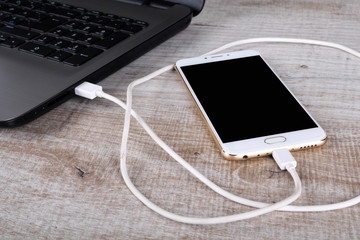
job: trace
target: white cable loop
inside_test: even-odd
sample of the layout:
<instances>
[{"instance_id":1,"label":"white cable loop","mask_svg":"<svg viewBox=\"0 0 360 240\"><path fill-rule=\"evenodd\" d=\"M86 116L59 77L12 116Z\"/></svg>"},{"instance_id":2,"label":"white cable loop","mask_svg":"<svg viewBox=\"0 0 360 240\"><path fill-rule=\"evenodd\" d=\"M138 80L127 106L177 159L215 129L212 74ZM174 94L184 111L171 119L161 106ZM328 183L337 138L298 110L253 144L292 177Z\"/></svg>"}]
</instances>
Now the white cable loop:
<instances>
[{"instance_id":1,"label":"white cable loop","mask_svg":"<svg viewBox=\"0 0 360 240\"><path fill-rule=\"evenodd\" d=\"M118 104L126 110L124 124L122 140L121 145L120 162L121 173L127 186L135 196L147 206L158 213L173 220L186 223L199 224L206 224L223 223L245 219L276 210L301 212L322 211L334 210L348 207L360 203L360 195L354 198L343 202L332 204L312 206L289 206L290 203L294 201L300 196L301 188L300 180L294 168L290 167L287 169L294 181L295 185L295 191L291 196L277 203L273 204L264 203L246 199L237 196L219 187L204 176L189 164L160 139L132 108L132 96L133 88L138 85L148 81L157 76L172 69L174 65L168 65L144 77L134 81L128 86L127 93L127 105L114 97L104 93L99 93L99 97L103 97ZM201 181L214 191L228 199L244 205L254 207L259 209L245 213L223 217L207 218L196 218L180 216L169 212L159 207L153 203L138 191L129 178L126 165L127 147L131 115L132 115L153 139L162 148L185 168ZM296 43L325 46L341 50L360 58L360 53L342 45L334 43L322 41L303 39L281 38L254 38L244 40L236 41L225 45L219 48L209 52L205 55L213 54L235 46L252 43L272 42L275 43Z\"/></svg>"},{"instance_id":2,"label":"white cable loop","mask_svg":"<svg viewBox=\"0 0 360 240\"><path fill-rule=\"evenodd\" d=\"M191 224L214 224L225 223L247 219L271 212L288 205L297 199L301 194L301 182L294 166L291 166L287 169L292 177L295 185L294 189L294 193L290 196L274 204L269 204L264 207L244 213L226 216L209 218L204 218L186 217L169 212L161 208L152 202L141 193L133 184L128 175L126 163L126 152L121 152L120 163L121 173L126 184L134 195L149 208L163 216L176 221ZM156 142L166 151L172 156L183 166L191 172L195 176L201 179L201 181L206 181L206 184L212 184L221 189L210 181L184 160L178 155L161 140L143 120L134 110L130 110L131 114L141 125L152 138ZM125 103L114 97L103 92L99 92L97 96L105 98L117 104L123 108L128 109ZM127 137L123 137L123 141L127 141ZM129 133L124 131L123 136Z\"/></svg>"}]
</instances>

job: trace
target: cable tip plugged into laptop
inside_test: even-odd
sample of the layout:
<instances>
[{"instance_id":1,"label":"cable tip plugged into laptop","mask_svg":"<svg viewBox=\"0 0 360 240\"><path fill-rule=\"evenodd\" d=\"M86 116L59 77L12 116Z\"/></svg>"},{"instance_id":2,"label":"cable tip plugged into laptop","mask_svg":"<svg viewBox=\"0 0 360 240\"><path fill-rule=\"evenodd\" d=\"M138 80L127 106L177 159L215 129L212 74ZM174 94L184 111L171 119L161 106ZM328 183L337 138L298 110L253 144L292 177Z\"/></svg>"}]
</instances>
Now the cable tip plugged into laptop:
<instances>
[{"instance_id":1,"label":"cable tip plugged into laptop","mask_svg":"<svg viewBox=\"0 0 360 240\"><path fill-rule=\"evenodd\" d=\"M90 99L93 99L97 97L101 97L102 89L102 87L98 85L87 82L84 82L75 88L75 94L82 97Z\"/></svg>"}]
</instances>

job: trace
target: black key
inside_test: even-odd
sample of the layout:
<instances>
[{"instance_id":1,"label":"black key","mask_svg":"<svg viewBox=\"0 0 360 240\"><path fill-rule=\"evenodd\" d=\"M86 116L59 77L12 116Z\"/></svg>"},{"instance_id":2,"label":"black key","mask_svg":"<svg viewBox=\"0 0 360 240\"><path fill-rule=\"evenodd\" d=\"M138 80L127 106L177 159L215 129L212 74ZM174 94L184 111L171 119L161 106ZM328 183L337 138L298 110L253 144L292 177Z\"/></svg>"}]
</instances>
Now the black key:
<instances>
[{"instance_id":1,"label":"black key","mask_svg":"<svg viewBox=\"0 0 360 240\"><path fill-rule=\"evenodd\" d=\"M50 47L45 46L35 43L29 42L19 47L19 50L29 53L34 54L38 56L44 57L48 55L52 52L54 51L54 49Z\"/></svg>"},{"instance_id":2,"label":"black key","mask_svg":"<svg viewBox=\"0 0 360 240\"><path fill-rule=\"evenodd\" d=\"M10 36L6 34L2 33L0 33L0 41L3 41L9 38Z\"/></svg>"},{"instance_id":3,"label":"black key","mask_svg":"<svg viewBox=\"0 0 360 240\"><path fill-rule=\"evenodd\" d=\"M72 56L73 55L67 52L63 51L59 50L61 51L56 51L50 54L47 58L48 58L55 61L61 62L68 58Z\"/></svg>"},{"instance_id":4,"label":"black key","mask_svg":"<svg viewBox=\"0 0 360 240\"><path fill-rule=\"evenodd\" d=\"M81 24L81 22L77 21L70 21L65 23L61 26L64 27L72 29L77 29Z\"/></svg>"},{"instance_id":5,"label":"black key","mask_svg":"<svg viewBox=\"0 0 360 240\"><path fill-rule=\"evenodd\" d=\"M89 13L97 16L103 15L103 13L99 11L94 10L90 10Z\"/></svg>"},{"instance_id":6,"label":"black key","mask_svg":"<svg viewBox=\"0 0 360 240\"><path fill-rule=\"evenodd\" d=\"M95 24L103 25L110 21L110 19L103 17L97 17L99 18L92 19L91 22Z\"/></svg>"},{"instance_id":7,"label":"black key","mask_svg":"<svg viewBox=\"0 0 360 240\"><path fill-rule=\"evenodd\" d=\"M94 57L98 55L104 51L101 50L96 48L90 47L65 60L64 63L74 66L78 66L88 61Z\"/></svg>"},{"instance_id":8,"label":"black key","mask_svg":"<svg viewBox=\"0 0 360 240\"><path fill-rule=\"evenodd\" d=\"M72 9L73 7L71 5L65 4L60 4L59 6L66 9Z\"/></svg>"},{"instance_id":9,"label":"black key","mask_svg":"<svg viewBox=\"0 0 360 240\"><path fill-rule=\"evenodd\" d=\"M72 9L62 8L58 8L51 12L54 14L59 15L60 15L64 17L71 18L73 18L79 15L80 13L78 11L70 10Z\"/></svg>"},{"instance_id":10,"label":"black key","mask_svg":"<svg viewBox=\"0 0 360 240\"><path fill-rule=\"evenodd\" d=\"M2 12L0 12L0 19L1 21L6 20L6 19L11 17L11 14Z\"/></svg>"},{"instance_id":11,"label":"black key","mask_svg":"<svg viewBox=\"0 0 360 240\"><path fill-rule=\"evenodd\" d=\"M90 14L83 14L83 15L76 17L79 19L87 22L90 21L95 18L95 16Z\"/></svg>"},{"instance_id":12,"label":"black key","mask_svg":"<svg viewBox=\"0 0 360 240\"><path fill-rule=\"evenodd\" d=\"M130 23L134 21L135 20L125 17L120 17L119 19L124 22Z\"/></svg>"},{"instance_id":13,"label":"black key","mask_svg":"<svg viewBox=\"0 0 360 240\"><path fill-rule=\"evenodd\" d=\"M126 31L130 33L134 34L142 30L143 28L142 26L136 25L129 25L131 24L124 26L120 29Z\"/></svg>"},{"instance_id":14,"label":"black key","mask_svg":"<svg viewBox=\"0 0 360 240\"><path fill-rule=\"evenodd\" d=\"M42 4L40 2L36 1L29 1L27 6L26 7L31 9L35 9L40 8Z\"/></svg>"},{"instance_id":15,"label":"black key","mask_svg":"<svg viewBox=\"0 0 360 240\"><path fill-rule=\"evenodd\" d=\"M7 0L8 5L9 4L18 5L21 3L21 0Z\"/></svg>"},{"instance_id":16,"label":"black key","mask_svg":"<svg viewBox=\"0 0 360 240\"><path fill-rule=\"evenodd\" d=\"M113 21L109 22L104 26L110 28L119 29L124 28L122 27L126 26L126 23L122 21Z\"/></svg>"},{"instance_id":17,"label":"black key","mask_svg":"<svg viewBox=\"0 0 360 240\"><path fill-rule=\"evenodd\" d=\"M41 21L47 18L48 16L47 14L39 12L35 12L35 11L28 17L37 21Z\"/></svg>"},{"instance_id":18,"label":"black key","mask_svg":"<svg viewBox=\"0 0 360 240\"><path fill-rule=\"evenodd\" d=\"M101 39L93 36L87 36L85 35L81 38L77 40L80 41L86 44L90 44L90 45L95 43L99 41Z\"/></svg>"},{"instance_id":19,"label":"black key","mask_svg":"<svg viewBox=\"0 0 360 240\"><path fill-rule=\"evenodd\" d=\"M129 37L129 35L124 33L118 32L111 35L96 43L94 44L97 46L104 49L107 49L113 46L123 40Z\"/></svg>"},{"instance_id":20,"label":"black key","mask_svg":"<svg viewBox=\"0 0 360 240\"><path fill-rule=\"evenodd\" d=\"M74 7L74 11L75 10L81 13L87 12L86 11L86 9L84 8L78 7Z\"/></svg>"},{"instance_id":21,"label":"black key","mask_svg":"<svg viewBox=\"0 0 360 240\"><path fill-rule=\"evenodd\" d=\"M22 9L21 8L13 6L11 6L4 10L5 11L13 14L18 12Z\"/></svg>"},{"instance_id":22,"label":"black key","mask_svg":"<svg viewBox=\"0 0 360 240\"><path fill-rule=\"evenodd\" d=\"M56 40L50 42L49 45L51 45L55 47L56 48L63 48L67 46L72 42L69 41L60 39L56 39Z\"/></svg>"},{"instance_id":23,"label":"black key","mask_svg":"<svg viewBox=\"0 0 360 240\"><path fill-rule=\"evenodd\" d=\"M0 2L0 10L5 11L8 7L9 6Z\"/></svg>"},{"instance_id":24,"label":"black key","mask_svg":"<svg viewBox=\"0 0 360 240\"><path fill-rule=\"evenodd\" d=\"M24 1L20 1L18 5L22 7L31 8L32 8L32 6L31 2L30 2L26 0L22 0Z\"/></svg>"},{"instance_id":25,"label":"black key","mask_svg":"<svg viewBox=\"0 0 360 240\"><path fill-rule=\"evenodd\" d=\"M113 34L113 31L108 29L102 28L96 28L95 30L90 33L97 36L97 37L101 37L102 38L107 36L111 34L112 32Z\"/></svg>"},{"instance_id":26,"label":"black key","mask_svg":"<svg viewBox=\"0 0 360 240\"><path fill-rule=\"evenodd\" d=\"M1 45L11 48L17 47L18 46L23 43L24 43L24 41L20 39L16 38L12 38L14 37L10 38L9 38L5 40L5 41L1 43Z\"/></svg>"},{"instance_id":27,"label":"black key","mask_svg":"<svg viewBox=\"0 0 360 240\"><path fill-rule=\"evenodd\" d=\"M20 24L25 21L25 18L23 17L15 16L11 16L11 17L4 19L3 22L9 24L15 25L16 24Z\"/></svg>"},{"instance_id":28,"label":"black key","mask_svg":"<svg viewBox=\"0 0 360 240\"><path fill-rule=\"evenodd\" d=\"M83 37L84 35L84 34L77 32L72 31L70 32L66 33L68 34L63 35L63 37L69 39L73 41L78 40L78 39Z\"/></svg>"},{"instance_id":29,"label":"black key","mask_svg":"<svg viewBox=\"0 0 360 240\"><path fill-rule=\"evenodd\" d=\"M35 13L33 11L26 9L24 9L20 11L16 14L27 18L32 18L30 17L34 16Z\"/></svg>"},{"instance_id":30,"label":"black key","mask_svg":"<svg viewBox=\"0 0 360 240\"><path fill-rule=\"evenodd\" d=\"M38 34L34 32L23 29L16 28L12 26L7 25L0 28L0 32L6 33L18 37L26 39L31 39L37 36L38 36Z\"/></svg>"},{"instance_id":31,"label":"black key","mask_svg":"<svg viewBox=\"0 0 360 240\"><path fill-rule=\"evenodd\" d=\"M47 35L42 35L38 37L35 39L35 40L40 43L46 44L54 40L55 40L55 38Z\"/></svg>"},{"instance_id":32,"label":"black key","mask_svg":"<svg viewBox=\"0 0 360 240\"><path fill-rule=\"evenodd\" d=\"M49 4L53 6L60 6L60 3L59 3L55 1L49 1Z\"/></svg>"},{"instance_id":33,"label":"black key","mask_svg":"<svg viewBox=\"0 0 360 240\"><path fill-rule=\"evenodd\" d=\"M86 24L82 24L78 26L77 25L77 30L82 31L88 33L89 33L95 30L96 28L97 27L92 25Z\"/></svg>"},{"instance_id":34,"label":"black key","mask_svg":"<svg viewBox=\"0 0 360 240\"><path fill-rule=\"evenodd\" d=\"M46 13L47 13L52 11L56 8L50 4L43 4L36 7L37 12L38 11L40 11Z\"/></svg>"},{"instance_id":35,"label":"black key","mask_svg":"<svg viewBox=\"0 0 360 240\"><path fill-rule=\"evenodd\" d=\"M30 22L29 26L32 30L33 29L44 32L49 30L58 26L66 21L66 19L57 17L53 17L45 19L41 22Z\"/></svg>"},{"instance_id":36,"label":"black key","mask_svg":"<svg viewBox=\"0 0 360 240\"><path fill-rule=\"evenodd\" d=\"M32 21L27 19L26 20L19 23L18 26L19 26L28 30L30 30L30 25Z\"/></svg>"},{"instance_id":37,"label":"black key","mask_svg":"<svg viewBox=\"0 0 360 240\"><path fill-rule=\"evenodd\" d=\"M74 53L76 53L80 51L86 47L86 46L81 44L75 43L70 43L70 45L69 45L65 48L64 49L64 50Z\"/></svg>"},{"instance_id":38,"label":"black key","mask_svg":"<svg viewBox=\"0 0 360 240\"><path fill-rule=\"evenodd\" d=\"M148 25L148 23L144 21L139 20L135 20L134 23L135 24L140 25L144 27L147 27Z\"/></svg>"},{"instance_id":39,"label":"black key","mask_svg":"<svg viewBox=\"0 0 360 240\"><path fill-rule=\"evenodd\" d=\"M110 19L116 19L119 17L113 14L105 14L102 16Z\"/></svg>"},{"instance_id":40,"label":"black key","mask_svg":"<svg viewBox=\"0 0 360 240\"><path fill-rule=\"evenodd\" d=\"M69 32L70 31L63 28L57 28L55 29L54 29L48 32L50 34L58 36L66 36Z\"/></svg>"}]
</instances>

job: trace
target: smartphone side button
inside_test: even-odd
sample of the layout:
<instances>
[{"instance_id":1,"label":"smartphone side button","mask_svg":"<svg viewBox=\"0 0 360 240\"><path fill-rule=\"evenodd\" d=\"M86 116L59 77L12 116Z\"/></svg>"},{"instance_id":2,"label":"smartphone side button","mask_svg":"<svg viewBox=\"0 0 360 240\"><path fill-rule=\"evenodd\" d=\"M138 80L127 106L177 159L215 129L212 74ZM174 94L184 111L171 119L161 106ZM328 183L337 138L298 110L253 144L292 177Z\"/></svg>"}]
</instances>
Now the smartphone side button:
<instances>
[{"instance_id":1,"label":"smartphone side button","mask_svg":"<svg viewBox=\"0 0 360 240\"><path fill-rule=\"evenodd\" d=\"M281 136L279 137L275 137L267 138L263 141L268 144L272 144L284 142L286 141L286 138Z\"/></svg>"}]
</instances>

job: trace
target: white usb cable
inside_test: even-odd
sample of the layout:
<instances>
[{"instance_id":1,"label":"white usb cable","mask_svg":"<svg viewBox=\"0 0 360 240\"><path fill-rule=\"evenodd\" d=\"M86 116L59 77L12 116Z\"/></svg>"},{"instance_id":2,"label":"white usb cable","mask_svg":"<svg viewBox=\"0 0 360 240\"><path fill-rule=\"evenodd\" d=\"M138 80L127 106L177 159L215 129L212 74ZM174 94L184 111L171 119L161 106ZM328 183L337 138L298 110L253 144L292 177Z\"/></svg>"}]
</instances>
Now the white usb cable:
<instances>
[{"instance_id":1,"label":"white usb cable","mask_svg":"<svg viewBox=\"0 0 360 240\"><path fill-rule=\"evenodd\" d=\"M350 200L334 204L310 206L290 206L289 204L294 201L300 196L301 190L301 185L300 180L295 170L296 162L288 150L278 150L273 152L273 156L279 166L282 170L286 169L291 175L295 184L295 189L293 194L287 198L274 204L263 203L242 198L224 190L209 180L189 164L175 152L155 134L152 130L132 108L132 92L134 87L152 79L161 74L172 69L173 65L169 65L144 77L134 81L128 86L127 93L127 104L112 96L103 92L100 86L88 83L81 84L74 90L77 95L92 99L98 96L109 100L117 104L126 110L125 115L124 127L120 152L120 167L122 176L127 186L135 196L147 206L156 212L166 217L176 221L193 224L210 224L231 222L250 218L264 214L275 210L288 211L308 212L313 211L326 211L344 208L360 203L360 195ZM171 213L161 208L153 203L140 192L138 190L131 181L128 175L126 164L127 148L127 144L130 126L131 114L152 138L156 142L177 161L201 181L213 190L228 199L244 205L254 207L259 209L244 213L222 217L206 218L185 217ZM251 43L270 42L293 43L300 43L324 46L342 50L360 58L360 53L339 44L321 41L302 39L276 38L254 38L232 42L210 52L204 55L210 55L234 46Z\"/></svg>"}]
</instances>

